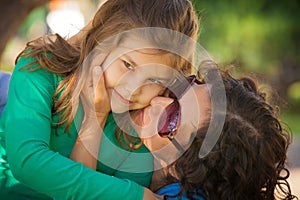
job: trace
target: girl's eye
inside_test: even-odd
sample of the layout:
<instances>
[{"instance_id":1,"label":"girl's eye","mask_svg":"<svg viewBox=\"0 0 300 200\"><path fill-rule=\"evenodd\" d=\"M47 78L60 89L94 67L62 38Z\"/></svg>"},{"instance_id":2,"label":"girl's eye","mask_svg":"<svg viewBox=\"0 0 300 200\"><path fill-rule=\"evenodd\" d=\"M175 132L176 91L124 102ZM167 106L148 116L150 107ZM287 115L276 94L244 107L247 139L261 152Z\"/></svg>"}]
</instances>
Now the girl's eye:
<instances>
[{"instance_id":1,"label":"girl's eye","mask_svg":"<svg viewBox=\"0 0 300 200\"><path fill-rule=\"evenodd\" d=\"M149 78L149 81L155 84L162 85L164 84L162 82L158 80L153 78Z\"/></svg>"},{"instance_id":2,"label":"girl's eye","mask_svg":"<svg viewBox=\"0 0 300 200\"><path fill-rule=\"evenodd\" d=\"M133 70L136 68L129 63L125 61L123 61L124 64L126 68L128 68L129 70Z\"/></svg>"}]
</instances>

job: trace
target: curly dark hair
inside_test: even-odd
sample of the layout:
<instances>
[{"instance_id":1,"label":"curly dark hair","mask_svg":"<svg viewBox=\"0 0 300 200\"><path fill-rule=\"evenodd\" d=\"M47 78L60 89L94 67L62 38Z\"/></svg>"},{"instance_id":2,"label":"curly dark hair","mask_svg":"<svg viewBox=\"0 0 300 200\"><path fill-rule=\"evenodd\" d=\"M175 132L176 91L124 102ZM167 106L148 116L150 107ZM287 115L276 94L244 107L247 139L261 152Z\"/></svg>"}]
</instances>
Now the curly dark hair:
<instances>
[{"instance_id":1,"label":"curly dark hair","mask_svg":"<svg viewBox=\"0 0 300 200\"><path fill-rule=\"evenodd\" d=\"M219 84L224 84L226 93L227 107L223 129L218 141L210 153L203 158L199 158L199 152L207 131L208 125L199 129L191 145L183 155L170 166L175 168L177 177L176 179L169 173L167 177L167 183L178 182L179 179L181 183L181 194L184 190L190 199L198 195L210 200L219 199L225 200L228 199L232 200L237 199L249 200L276 199L293 199L298 198L291 194L291 190L287 180L289 176L289 171L286 167L287 150L290 143L290 132L283 129L278 116L278 109L266 101L266 94L259 91L256 83L253 78L245 77L236 80L231 76L229 72L214 71L221 74L223 82ZM218 124L218 116L224 114L217 111L211 118L211 122L214 129ZM217 95L220 88L218 84L213 85L212 84L211 92ZM214 104L218 104L217 100ZM212 74L215 72L208 72Z\"/></svg>"}]
</instances>

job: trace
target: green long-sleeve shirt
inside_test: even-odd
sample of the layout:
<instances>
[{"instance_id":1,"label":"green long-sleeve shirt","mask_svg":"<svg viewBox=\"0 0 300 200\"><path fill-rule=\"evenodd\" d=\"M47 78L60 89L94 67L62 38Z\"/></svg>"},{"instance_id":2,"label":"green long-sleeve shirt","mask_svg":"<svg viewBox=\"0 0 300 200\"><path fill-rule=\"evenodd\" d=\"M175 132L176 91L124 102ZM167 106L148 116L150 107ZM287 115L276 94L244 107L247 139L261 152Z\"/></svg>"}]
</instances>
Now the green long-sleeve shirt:
<instances>
[{"instance_id":1,"label":"green long-sleeve shirt","mask_svg":"<svg viewBox=\"0 0 300 200\"><path fill-rule=\"evenodd\" d=\"M56 199L76 199L80 200L99 199L121 199L125 200L142 199L143 193L143 187L137 183L147 186L150 182L152 165L153 160L148 150L144 147L136 152L129 152L117 147L115 139L113 135L115 124L111 115L108 117L107 122L101 142L97 172L78 163L73 161L68 158L71 152L78 133L74 121L71 125L70 134L64 133L64 126L59 128L57 134L53 127L53 123L57 122L57 116L52 117L51 109L52 107L52 98L60 79L57 75L50 73L43 69L30 72L23 71L19 69L35 60L31 58L21 58L17 64L11 79L7 104L0 120L0 182L0 199L5 196L8 199L47 199L48 197L41 194L46 194L52 196ZM83 116L82 106L77 111L75 119L80 122Z\"/></svg>"}]
</instances>

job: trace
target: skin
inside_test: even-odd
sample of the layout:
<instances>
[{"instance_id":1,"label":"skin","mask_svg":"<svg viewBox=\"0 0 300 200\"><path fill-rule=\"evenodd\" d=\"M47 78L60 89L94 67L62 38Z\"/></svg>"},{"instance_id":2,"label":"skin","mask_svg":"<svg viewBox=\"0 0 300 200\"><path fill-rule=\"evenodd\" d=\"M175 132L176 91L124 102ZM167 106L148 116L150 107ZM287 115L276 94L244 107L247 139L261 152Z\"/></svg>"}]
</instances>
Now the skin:
<instances>
[{"instance_id":1,"label":"skin","mask_svg":"<svg viewBox=\"0 0 300 200\"><path fill-rule=\"evenodd\" d=\"M169 67L168 59L164 55L162 56L156 51L151 49L143 50L132 50L126 47L119 47L108 55L102 66L104 73L105 84L107 89L108 95L111 100L112 111L116 113L122 113L129 110L134 110L143 108L149 105L151 100L156 96L161 95L169 81L172 77L173 69Z\"/></svg>"},{"instance_id":2,"label":"skin","mask_svg":"<svg viewBox=\"0 0 300 200\"><path fill-rule=\"evenodd\" d=\"M171 79L174 71L169 66L169 56L161 55L149 47L149 44L143 44L135 40L134 44L129 40L108 54L99 54L92 62L92 74L84 91L81 100L85 111L85 115L80 132L70 156L71 159L78 162L82 162L86 166L96 170L98 153L103 129L109 112L112 110L116 113L121 113L130 110L134 110L143 108L149 105L151 100L156 96L162 95L167 84L166 79ZM143 200L162 199L164 198L157 195L147 188L144 188ZM85 29L92 27L90 22L84 30L68 40L71 43L78 43ZM146 49L140 50L142 45Z\"/></svg>"},{"instance_id":3,"label":"skin","mask_svg":"<svg viewBox=\"0 0 300 200\"><path fill-rule=\"evenodd\" d=\"M159 161L164 161L170 157L170 147L172 152L178 151L167 138L161 138L157 133L157 128L158 120L167 106L174 100L166 97L155 97L150 101L150 105L142 109L132 112L131 113L132 122L135 129L147 147ZM175 139L184 147L188 146L192 136L192 132L196 127L200 127L207 118L211 106L210 101L209 87L206 85L193 85L179 101L181 106L181 117ZM85 121L83 122L84 130L94 130L92 131L86 131L81 134L73 149L71 156L71 159L80 162L89 167L96 169L98 151L100 143L96 141L101 141L102 131L101 131L105 124L106 117L105 112L100 114L87 109L89 111L86 115ZM99 73L102 72L100 67L96 67L93 71L93 79L91 82L99 84L95 87L90 87L90 91L94 92L96 96L107 89L105 87L105 82L103 77L99 79ZM151 189L155 190L163 185L161 181L167 172L165 167L160 170L155 171L152 178ZM143 199L161 199L163 198L153 193L148 188L144 188L144 194ZM98 100L95 104L101 104L101 107L109 106L109 101L105 99ZM190 102L201 102L192 105ZM90 155L92 151L96 151L94 155ZM172 170L172 172L176 177L176 172ZM86 105L83 100L83 107L87 106ZM91 149L86 149L87 146L92 147ZM96 119L99 123L94 123ZM162 162L159 165L164 166ZM89 145L85 145L87 141Z\"/></svg>"},{"instance_id":4,"label":"skin","mask_svg":"<svg viewBox=\"0 0 300 200\"><path fill-rule=\"evenodd\" d=\"M202 126L204 122L209 116L209 114L211 103L208 85L202 84L204 85L193 85L179 101L181 108L181 117L175 137L176 140L183 146L188 145L192 136L191 133L195 130ZM154 97L151 102L150 105L143 109L138 111L131 112L132 122L134 125L134 127L138 134L143 140L143 142L151 152L155 152L166 147L171 143L169 139L160 137L157 133L157 129L158 121L164 110L174 100L166 97Z\"/></svg>"},{"instance_id":5,"label":"skin","mask_svg":"<svg viewBox=\"0 0 300 200\"><path fill-rule=\"evenodd\" d=\"M120 47L107 54L99 54L92 62L92 73L89 79L81 97L81 101L83 105L85 113L83 122L75 144L71 153L70 158L75 161L82 162L85 166L96 169L100 143L107 116L111 110L117 113L121 113L130 110L140 109L149 105L152 98L163 93L168 80L172 74L172 69L168 65L167 59L151 50L142 50L133 51L129 48L124 47ZM153 193L148 189L144 187L144 195L143 199L161 199L161 197Z\"/></svg>"},{"instance_id":6,"label":"skin","mask_svg":"<svg viewBox=\"0 0 300 200\"><path fill-rule=\"evenodd\" d=\"M85 99L82 100L84 108L86 112L83 124L85 131L80 133L71 155L71 159L80 162L89 167L96 169L97 156L103 129L107 115L110 103L108 99L109 93L105 87L106 83L113 85L113 80L105 80L105 76L98 76L103 72L101 66L96 66L93 71L92 80L89 80L89 87L86 91L93 93L94 99L95 107L104 108L101 112L86 107L87 105ZM208 111L210 108L210 100L209 91L207 85L193 85L179 101L181 105L181 112L182 116L180 122L178 132L184 132L189 135L176 134L176 139L184 146L188 145L191 134L195 127L199 127L204 120L206 119ZM131 116L134 122L133 125L141 138L143 138L144 143L154 155L157 150L158 151L167 147L174 148L168 139L159 137L156 130L158 119L163 114L163 110L174 100L166 97L155 97L150 101L150 105L143 109L132 112ZM154 173L153 178L154 185L152 184L151 188L155 188L158 187L160 181L164 174L164 170L162 170ZM148 188L144 188L144 195L143 199L161 199L161 197L151 192ZM190 102L200 102L202 103L191 106ZM106 90L106 98L100 98L97 96L103 96ZM116 62L115 68L124 67L122 66L118 66ZM103 61L105 64L105 56L103 56ZM122 58L117 63L122 63ZM87 146L91 147L91 149L87 149ZM94 123L96 119L98 123Z\"/></svg>"},{"instance_id":7,"label":"skin","mask_svg":"<svg viewBox=\"0 0 300 200\"><path fill-rule=\"evenodd\" d=\"M141 109L149 105L152 98L162 94L166 85L168 84L168 80L172 79L174 72L171 66L171 54L163 54L155 49L152 44L150 44L145 40L134 37L126 39L114 49L110 52L97 55L92 62L92 68L99 66L102 68L98 78L93 78L93 81L90 80L89 87L105 87L107 90L100 90L94 97L93 96L96 108L96 112L103 112L103 110L107 111L106 107L103 109L98 106L101 99L105 101L104 97L112 101L108 108L117 113L122 113L131 110ZM81 31L67 40L71 44L77 44L84 36L86 31L92 28L92 22L89 22ZM100 82L98 81L103 78L104 82Z\"/></svg>"},{"instance_id":8,"label":"skin","mask_svg":"<svg viewBox=\"0 0 300 200\"><path fill-rule=\"evenodd\" d=\"M98 55L91 62L92 74L87 82L86 88L83 89L83 94L81 99L85 112L85 116L82 127L71 155L72 159L83 163L87 166L95 169L96 159L100 143L102 131L105 125L106 119L111 110L116 113L122 113L131 110L141 109L149 105L152 98L163 93L168 82L171 78L174 70L168 66L168 60L164 54L160 55L155 49L132 50L130 45L126 45L126 40L122 45L116 48L111 52L107 54L102 53ZM141 46L147 46L141 42L136 42ZM87 159L81 159L85 155L89 155Z\"/></svg>"},{"instance_id":9,"label":"skin","mask_svg":"<svg viewBox=\"0 0 300 200\"><path fill-rule=\"evenodd\" d=\"M168 138L163 138L158 135L157 127L160 116L163 115L166 107L173 102L173 99L162 97L155 97L151 102L149 106L141 110L137 111L131 112L131 116L133 125L138 134L142 139L144 144L151 152L155 159L154 161L154 165L156 169L153 173L150 189L156 191L161 187L165 186L164 179L167 173L169 173L176 177L176 172L173 168L167 167L169 165L178 158L181 153L172 143ZM208 85L193 85L179 101L181 108L181 120L179 121L178 128L175 134L176 141L185 149L187 149L191 143L192 139L192 132L201 126L205 121L209 120L211 107L211 102ZM192 104L191 102L196 102Z\"/></svg>"}]
</instances>

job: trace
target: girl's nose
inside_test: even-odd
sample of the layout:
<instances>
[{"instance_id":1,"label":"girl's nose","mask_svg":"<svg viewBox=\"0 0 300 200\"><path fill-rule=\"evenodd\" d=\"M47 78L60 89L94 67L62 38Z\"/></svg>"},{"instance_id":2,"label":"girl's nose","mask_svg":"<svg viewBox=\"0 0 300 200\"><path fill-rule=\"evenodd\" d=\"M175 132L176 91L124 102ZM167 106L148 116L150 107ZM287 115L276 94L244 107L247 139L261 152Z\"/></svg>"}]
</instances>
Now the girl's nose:
<instances>
[{"instance_id":1,"label":"girl's nose","mask_svg":"<svg viewBox=\"0 0 300 200\"><path fill-rule=\"evenodd\" d=\"M132 94L135 91L139 90L139 88L143 86L145 81L143 78L143 77L140 76L136 73L129 73L125 75L120 82L123 82L120 84L123 84L126 88L126 90L131 91Z\"/></svg>"}]
</instances>

